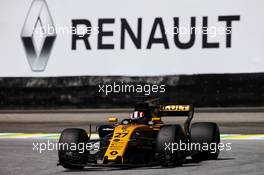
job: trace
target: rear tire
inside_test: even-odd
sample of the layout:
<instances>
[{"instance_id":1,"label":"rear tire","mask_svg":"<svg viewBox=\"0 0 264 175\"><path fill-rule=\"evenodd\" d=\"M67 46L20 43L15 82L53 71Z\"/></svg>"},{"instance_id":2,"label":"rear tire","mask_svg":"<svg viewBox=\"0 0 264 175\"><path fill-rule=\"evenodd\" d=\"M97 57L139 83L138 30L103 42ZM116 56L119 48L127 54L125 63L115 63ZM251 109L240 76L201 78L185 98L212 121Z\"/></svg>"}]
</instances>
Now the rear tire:
<instances>
[{"instance_id":1,"label":"rear tire","mask_svg":"<svg viewBox=\"0 0 264 175\"><path fill-rule=\"evenodd\" d=\"M206 122L198 122L200 123L196 123L192 124L191 129L191 143L195 143L198 144L198 142L202 148L202 145L207 144L209 148L208 150L197 150L193 151L191 156L194 161L211 160L215 160L218 158L219 152L218 145L220 142L220 134L218 125L216 123ZM210 149L210 145L214 145L212 149Z\"/></svg>"},{"instance_id":2,"label":"rear tire","mask_svg":"<svg viewBox=\"0 0 264 175\"><path fill-rule=\"evenodd\" d=\"M85 130L84 129L74 128L69 128L62 131L59 141L59 152L58 150L59 161L60 165L67 169L83 169L88 160L89 152L89 151L85 149L85 145L88 141L89 139L87 134ZM77 149L75 150L70 150L71 146L69 145L76 145ZM84 144L82 148L78 150L78 145L81 145L79 144ZM64 146L67 145L69 146Z\"/></svg>"},{"instance_id":3,"label":"rear tire","mask_svg":"<svg viewBox=\"0 0 264 175\"><path fill-rule=\"evenodd\" d=\"M172 144L175 143L179 146L178 147L180 146L180 142L185 143L186 143L186 137L182 128L180 125L164 125L160 130L157 137L157 142L156 149L160 156L161 155L162 155L164 159L164 161L162 161L162 166L180 166L185 162L186 156L186 150L179 150L181 149L174 150L172 153L171 147L172 149ZM170 144L170 150L165 146L169 144Z\"/></svg>"}]
</instances>

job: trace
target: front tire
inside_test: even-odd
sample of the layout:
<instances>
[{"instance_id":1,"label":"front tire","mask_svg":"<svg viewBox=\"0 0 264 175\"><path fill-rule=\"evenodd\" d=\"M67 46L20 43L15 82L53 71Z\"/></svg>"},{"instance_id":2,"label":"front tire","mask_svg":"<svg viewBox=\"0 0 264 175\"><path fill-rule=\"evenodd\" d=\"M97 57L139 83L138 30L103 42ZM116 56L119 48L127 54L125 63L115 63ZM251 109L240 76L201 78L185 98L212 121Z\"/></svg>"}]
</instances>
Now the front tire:
<instances>
[{"instance_id":1,"label":"front tire","mask_svg":"<svg viewBox=\"0 0 264 175\"><path fill-rule=\"evenodd\" d=\"M218 125L216 123L206 122L198 122L200 123L196 123L192 124L191 129L191 142L195 144L200 144L200 146L206 144L208 145L210 149L206 150L197 150L193 151L192 156L191 154L192 159L196 161L209 160L215 160L218 158L219 152L218 145L220 142L220 134ZM210 145L214 146L214 148L212 150Z\"/></svg>"},{"instance_id":2,"label":"front tire","mask_svg":"<svg viewBox=\"0 0 264 175\"><path fill-rule=\"evenodd\" d=\"M89 152L89 151L85 149L85 145L88 141L89 139L87 134L85 130L84 129L74 128L69 128L62 131L59 141L59 152L58 150L59 161L60 165L67 169L83 169L88 160ZM76 149L72 150L70 145L76 145ZM81 145L83 145L83 146L80 150Z\"/></svg>"},{"instance_id":3,"label":"front tire","mask_svg":"<svg viewBox=\"0 0 264 175\"><path fill-rule=\"evenodd\" d=\"M185 162L186 156L186 150L180 150L179 148L180 146L180 142L182 143L186 143L186 137L182 128L180 125L164 125L160 130L157 137L157 143L156 147L157 151L160 155L163 155L164 161L162 161L162 165L165 166L180 166ZM172 144L176 144L178 145L178 149L173 151L172 150ZM170 144L170 150L165 146L169 144Z\"/></svg>"}]
</instances>

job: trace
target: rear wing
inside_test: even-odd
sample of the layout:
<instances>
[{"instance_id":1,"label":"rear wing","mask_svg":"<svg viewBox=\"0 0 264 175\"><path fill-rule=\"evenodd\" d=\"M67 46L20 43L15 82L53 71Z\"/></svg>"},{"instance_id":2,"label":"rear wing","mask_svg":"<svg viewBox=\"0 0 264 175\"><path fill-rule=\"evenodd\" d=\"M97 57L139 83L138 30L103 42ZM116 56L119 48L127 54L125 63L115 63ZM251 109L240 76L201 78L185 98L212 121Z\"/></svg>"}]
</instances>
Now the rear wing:
<instances>
[{"instance_id":1,"label":"rear wing","mask_svg":"<svg viewBox=\"0 0 264 175\"><path fill-rule=\"evenodd\" d=\"M193 106L191 105L160 105L159 108L158 112L158 116L162 117L163 116L188 116L193 115Z\"/></svg>"}]
</instances>

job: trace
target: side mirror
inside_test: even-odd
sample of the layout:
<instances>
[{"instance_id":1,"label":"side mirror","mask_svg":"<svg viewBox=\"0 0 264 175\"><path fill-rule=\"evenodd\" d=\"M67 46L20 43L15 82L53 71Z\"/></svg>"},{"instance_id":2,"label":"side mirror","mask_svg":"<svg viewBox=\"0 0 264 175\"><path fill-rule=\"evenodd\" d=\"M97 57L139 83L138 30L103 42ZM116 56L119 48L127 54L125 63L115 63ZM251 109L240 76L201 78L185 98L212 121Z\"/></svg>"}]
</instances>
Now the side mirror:
<instances>
[{"instance_id":1,"label":"side mirror","mask_svg":"<svg viewBox=\"0 0 264 175\"><path fill-rule=\"evenodd\" d=\"M112 122L118 122L118 118L114 117L111 117L107 119L109 120L107 121Z\"/></svg>"}]
</instances>

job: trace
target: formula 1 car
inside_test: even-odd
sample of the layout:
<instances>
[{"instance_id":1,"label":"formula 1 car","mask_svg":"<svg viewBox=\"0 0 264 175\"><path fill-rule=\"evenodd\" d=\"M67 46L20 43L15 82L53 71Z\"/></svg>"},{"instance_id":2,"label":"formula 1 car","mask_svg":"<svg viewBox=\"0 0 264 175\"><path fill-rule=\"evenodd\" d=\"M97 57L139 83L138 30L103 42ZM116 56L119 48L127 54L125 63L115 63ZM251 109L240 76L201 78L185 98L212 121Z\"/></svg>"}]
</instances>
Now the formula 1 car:
<instances>
[{"instance_id":1,"label":"formula 1 car","mask_svg":"<svg viewBox=\"0 0 264 175\"><path fill-rule=\"evenodd\" d=\"M118 123L116 118L108 118L113 124L102 125L97 127L97 132L100 138L91 139L91 128L89 132L83 129L77 128L70 128L63 130L60 137L58 155L59 159L58 164L67 169L81 169L85 167L109 167L127 167L150 166L158 165L167 166L181 166L185 161L186 157L191 156L194 161L218 159L219 151L217 147L220 141L220 136L219 129L216 123L202 122L191 124L194 112L193 105L163 105L153 104L153 100L136 103L134 111L128 119L125 119ZM160 118L167 116L187 116L183 127L178 124L165 125ZM73 144L78 145L85 145L89 144L89 149L85 149L81 151L79 146L75 146L74 149L64 146ZM209 150L211 144L215 144L215 151ZM207 149L202 149L201 145L207 145Z\"/></svg>"}]
</instances>

